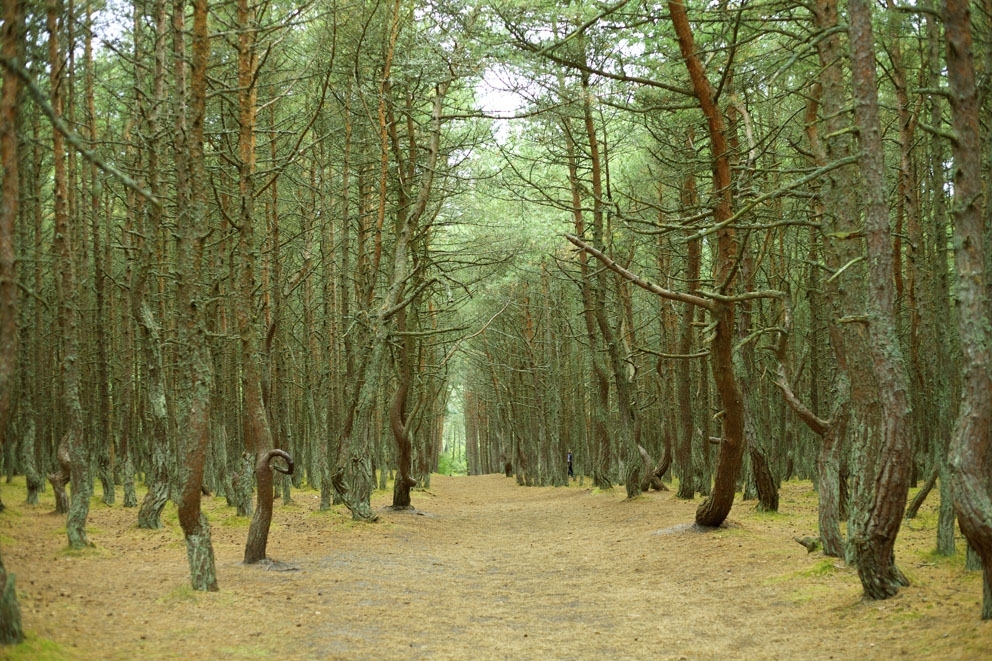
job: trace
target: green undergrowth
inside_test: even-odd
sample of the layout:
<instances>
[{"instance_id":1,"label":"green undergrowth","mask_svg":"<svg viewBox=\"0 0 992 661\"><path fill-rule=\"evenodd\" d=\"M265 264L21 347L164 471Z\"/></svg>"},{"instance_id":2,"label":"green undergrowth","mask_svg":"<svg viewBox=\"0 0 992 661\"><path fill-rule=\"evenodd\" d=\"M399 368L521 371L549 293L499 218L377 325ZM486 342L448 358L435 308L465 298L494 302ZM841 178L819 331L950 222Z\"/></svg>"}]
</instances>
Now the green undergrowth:
<instances>
[{"instance_id":1,"label":"green undergrowth","mask_svg":"<svg viewBox=\"0 0 992 661\"><path fill-rule=\"evenodd\" d=\"M215 520L223 527L230 528L247 528L250 526L251 518L246 516L239 516L234 513L232 513L226 516L219 517Z\"/></svg>"},{"instance_id":2,"label":"green undergrowth","mask_svg":"<svg viewBox=\"0 0 992 661\"><path fill-rule=\"evenodd\" d=\"M845 567L838 567L839 559L829 558L823 558L815 564L799 572L799 575L805 577L820 577L834 574Z\"/></svg>"},{"instance_id":3,"label":"green undergrowth","mask_svg":"<svg viewBox=\"0 0 992 661\"><path fill-rule=\"evenodd\" d=\"M913 553L917 560L925 566L936 566L948 568L952 568L959 567L963 569L965 558L963 553L957 553L953 555L944 555L937 552L936 548L933 547L925 550L918 550Z\"/></svg>"},{"instance_id":4,"label":"green undergrowth","mask_svg":"<svg viewBox=\"0 0 992 661\"><path fill-rule=\"evenodd\" d=\"M808 579L815 578L822 578L834 575L848 570L839 558L823 557L811 565L798 570L766 579L765 583L770 585L794 582L802 582Z\"/></svg>"},{"instance_id":5,"label":"green undergrowth","mask_svg":"<svg viewBox=\"0 0 992 661\"><path fill-rule=\"evenodd\" d=\"M105 557L111 557L111 554L105 549L91 542L90 545L81 549L74 549L67 546L62 549L58 554L63 557L80 559L85 558L89 559Z\"/></svg>"},{"instance_id":6,"label":"green undergrowth","mask_svg":"<svg viewBox=\"0 0 992 661\"><path fill-rule=\"evenodd\" d=\"M843 565L839 559L825 557L802 569L766 579L764 583L769 586L780 585L789 585L792 589L786 594L789 600L796 603L804 603L813 602L834 592L838 587L832 579L836 576L854 571Z\"/></svg>"},{"instance_id":7,"label":"green undergrowth","mask_svg":"<svg viewBox=\"0 0 992 661\"><path fill-rule=\"evenodd\" d=\"M30 633L26 633L24 642L14 646L0 646L0 659L7 661L67 661L78 657L69 653L64 647L49 639L39 637Z\"/></svg>"},{"instance_id":8,"label":"green undergrowth","mask_svg":"<svg viewBox=\"0 0 992 661\"><path fill-rule=\"evenodd\" d=\"M189 583L183 583L178 585L158 599L156 600L159 605L182 603L198 603L201 593L193 589Z\"/></svg>"}]
</instances>

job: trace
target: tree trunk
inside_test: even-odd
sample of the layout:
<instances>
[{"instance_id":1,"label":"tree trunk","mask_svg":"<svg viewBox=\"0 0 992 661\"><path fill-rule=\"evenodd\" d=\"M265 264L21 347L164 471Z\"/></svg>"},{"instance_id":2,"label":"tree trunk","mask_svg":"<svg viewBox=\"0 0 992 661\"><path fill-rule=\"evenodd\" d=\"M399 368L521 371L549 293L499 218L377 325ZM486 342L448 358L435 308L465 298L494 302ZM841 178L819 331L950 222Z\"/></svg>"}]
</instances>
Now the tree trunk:
<instances>
[{"instance_id":1,"label":"tree trunk","mask_svg":"<svg viewBox=\"0 0 992 661\"><path fill-rule=\"evenodd\" d=\"M16 263L14 251L16 222L18 215L20 190L19 173L20 158L17 132L20 82L15 72L4 67L0 95L0 165L3 169L2 194L3 203L0 207L0 430L8 428L18 352L17 309L18 305ZM0 645L19 644L24 638L14 576L7 572L0 554ZM0 54L7 60L17 61L23 50L22 4L16 0L4 0L1 7L3 22L0 31Z\"/></svg>"},{"instance_id":2,"label":"tree trunk","mask_svg":"<svg viewBox=\"0 0 992 661\"><path fill-rule=\"evenodd\" d=\"M696 510L696 524L713 528L723 523L732 506L744 450L744 402L737 383L733 362L733 341L735 329L735 303L731 300L715 300L710 310L714 320L715 330L710 354L712 372L723 409L722 417L723 433L715 469L712 493ZM732 288L738 250L734 230L726 223L732 218L731 175L724 119L714 100L714 93L696 49L684 2L670 0L668 5L672 21L697 101L707 121L713 170L713 186L714 196L713 217L717 230L717 252L714 262L714 281L720 294L725 296Z\"/></svg>"},{"instance_id":3,"label":"tree trunk","mask_svg":"<svg viewBox=\"0 0 992 661\"><path fill-rule=\"evenodd\" d=\"M84 435L84 425L81 398L80 318L76 274L78 251L78 234L70 221L69 215L65 141L61 132L53 129L54 229L54 252L58 258L60 273L58 278L59 316L61 336L63 402L67 427L65 439L69 461L69 468L72 491L66 523L66 532L70 548L80 549L89 545L85 529L89 508L90 484L88 477L89 458ZM57 118L62 116L63 59L59 39L59 22L58 3L54 2L48 5L47 17L48 41L53 112Z\"/></svg>"},{"instance_id":4,"label":"tree trunk","mask_svg":"<svg viewBox=\"0 0 992 661\"><path fill-rule=\"evenodd\" d=\"M52 473L48 474L47 478L53 489L53 493L55 500L55 514L67 514L69 509L69 500L66 488L71 478L70 463L66 438L63 437L56 449L56 459L59 466L59 470Z\"/></svg>"},{"instance_id":5,"label":"tree trunk","mask_svg":"<svg viewBox=\"0 0 992 661\"><path fill-rule=\"evenodd\" d=\"M691 500L694 496L697 489L692 447L696 435L694 421L696 408L692 402L692 365L693 359L689 358L693 345L695 307L687 302L684 310L678 345L680 356L675 369L677 383L678 401L679 434L675 452L675 461L679 482L676 498ZM689 239L687 247L686 283L694 293L698 286L701 258L701 238ZM694 177L689 176L684 183L683 202L689 208L696 203L696 190Z\"/></svg>"},{"instance_id":6,"label":"tree trunk","mask_svg":"<svg viewBox=\"0 0 992 661\"><path fill-rule=\"evenodd\" d=\"M273 469L284 474L292 475L294 471L294 463L292 457L286 452L280 449L272 449L260 456L255 468L258 487L257 504L248 535L245 549L244 564L253 564L265 559L267 543L273 510L274 491L273 486ZM286 464L285 468L272 462L277 458L282 458Z\"/></svg>"},{"instance_id":7,"label":"tree trunk","mask_svg":"<svg viewBox=\"0 0 992 661\"><path fill-rule=\"evenodd\" d=\"M94 395L96 402L96 423L93 427L96 433L95 451L97 463L97 471L102 487L102 502L106 505L113 505L116 496L113 476L115 460L114 436L110 392L109 362L111 335L108 331L107 319L108 315L105 254L103 250L103 224L100 217L101 188L97 166L88 160L84 169L89 196L89 202L86 219L92 233L93 273L93 286L95 293L94 327L96 351L95 373L97 385ZM97 124L94 95L93 26L93 2L86 2L86 23L84 33L84 75L86 120L90 148L95 149L97 138Z\"/></svg>"},{"instance_id":8,"label":"tree trunk","mask_svg":"<svg viewBox=\"0 0 992 661\"><path fill-rule=\"evenodd\" d=\"M595 487L601 489L612 489L611 467L613 458L607 420L609 401L609 389L608 380L601 356L601 340L597 330L595 314L596 301L594 275L588 264L588 259L584 251L578 254L580 275L579 285L583 302L583 319L589 344L589 360L590 376L595 388L591 401L591 421L595 442L595 457L593 467L593 478ZM576 236L581 237L585 236L585 224L582 202L582 186L578 176L578 158L571 125L567 118L563 118L572 208L573 222Z\"/></svg>"},{"instance_id":9,"label":"tree trunk","mask_svg":"<svg viewBox=\"0 0 992 661\"><path fill-rule=\"evenodd\" d=\"M394 482L393 500L392 507L397 510L411 507L410 491L417 483L412 476L412 445L407 415L407 402L412 379L412 354L414 350L414 339L412 335L407 334L402 337L399 352L399 381L390 406L390 425L397 447L397 473ZM406 309L398 311L396 326L398 332L405 333L407 329L406 318Z\"/></svg>"},{"instance_id":10,"label":"tree trunk","mask_svg":"<svg viewBox=\"0 0 992 661\"><path fill-rule=\"evenodd\" d=\"M163 303L155 299L153 275L161 257L159 253L165 211L158 205L149 205L146 214L139 214L139 264L135 267L130 291L132 312L135 322L142 331L141 343L145 374L146 411L149 418L146 428L150 431L148 442L151 447L151 470L145 470L147 491L138 513L138 527L145 529L161 529L161 513L168 501L170 488L169 461L175 431L174 421L170 419L166 367L163 351L166 339L163 335L161 312L156 319L155 309ZM153 195L160 199L162 192L161 151L163 147L159 139L162 133L161 115L166 99L165 81L166 71L165 40L167 32L167 14L164 0L155 0L153 7L154 45L153 53L152 98L148 100L146 135L147 150L148 186ZM142 16L136 19L134 39L141 40Z\"/></svg>"},{"instance_id":11,"label":"tree trunk","mask_svg":"<svg viewBox=\"0 0 992 661\"><path fill-rule=\"evenodd\" d=\"M218 588L210 525L201 509L207 448L211 439L211 402L213 387L212 363L207 347L203 323L204 255L206 238L210 235L206 206L204 151L204 132L207 66L209 55L209 38L207 32L208 0L195 0L193 11L193 31L191 84L188 104L193 124L187 131L186 117L185 54L185 0L174 0L173 14L176 96L181 106L176 114L175 157L177 175L176 196L180 207L188 206L188 212L180 216L187 221L179 224L177 253L183 257L177 269L180 275L177 295L179 324L179 357L190 379L179 395L180 409L185 415L177 441L180 456L184 458L177 516L184 533L192 586L195 590L215 592Z\"/></svg>"},{"instance_id":12,"label":"tree trunk","mask_svg":"<svg viewBox=\"0 0 992 661\"><path fill-rule=\"evenodd\" d=\"M17 599L15 583L15 575L7 572L0 555L0 645L15 645L20 643L24 640L19 603Z\"/></svg>"},{"instance_id":13,"label":"tree trunk","mask_svg":"<svg viewBox=\"0 0 992 661\"><path fill-rule=\"evenodd\" d=\"M853 448L858 461L851 541L865 595L873 600L893 597L908 581L895 565L894 545L903 516L909 484L911 464L908 380L894 325L895 310L894 275L881 128L879 115L871 5L867 0L850 0L849 5L849 29L856 122L861 150L860 163L864 204L864 228L868 253L867 330L879 405L876 424L859 425L854 431L858 441Z\"/></svg>"},{"instance_id":14,"label":"tree trunk","mask_svg":"<svg viewBox=\"0 0 992 661\"><path fill-rule=\"evenodd\" d=\"M938 479L940 498L937 532L937 552L947 556L955 554L955 531L957 527L948 462L948 446L957 412L957 405L953 374L957 374L960 369L955 357L960 354L956 341L956 333L948 332L947 320L952 318L947 242L948 230L946 200L947 181L944 175L947 157L943 136L930 135L928 157L932 203L933 229L927 236L929 246L925 253L924 277L929 301L922 311L923 336L921 343L926 349L924 387L936 407L935 435L936 446L933 450L940 472ZM925 87L934 88L944 76L941 54L941 30L936 17L928 13L924 16L930 60ZM942 126L944 99L929 95L930 126Z\"/></svg>"},{"instance_id":15,"label":"tree trunk","mask_svg":"<svg viewBox=\"0 0 992 661\"><path fill-rule=\"evenodd\" d=\"M951 481L959 524L970 545L981 559L983 570L983 601L981 616L983 620L992 619L992 503L988 488L988 470L992 449L992 307L989 300L985 248L980 126L971 38L969 1L965 0L945 0L940 8L945 30L949 95L955 139L952 143L955 167L954 186L954 248L957 277L955 292L958 308L958 323L964 368L960 408L949 449Z\"/></svg>"}]
</instances>

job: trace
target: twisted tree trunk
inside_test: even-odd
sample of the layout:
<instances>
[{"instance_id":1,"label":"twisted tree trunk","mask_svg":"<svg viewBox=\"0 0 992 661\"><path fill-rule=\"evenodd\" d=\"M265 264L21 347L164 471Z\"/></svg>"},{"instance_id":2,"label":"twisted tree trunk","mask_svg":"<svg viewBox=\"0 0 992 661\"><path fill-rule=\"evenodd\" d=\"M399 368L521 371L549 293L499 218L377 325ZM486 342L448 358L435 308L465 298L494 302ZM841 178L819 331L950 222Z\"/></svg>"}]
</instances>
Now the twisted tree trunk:
<instances>
[{"instance_id":1,"label":"twisted tree trunk","mask_svg":"<svg viewBox=\"0 0 992 661\"><path fill-rule=\"evenodd\" d=\"M282 449L272 449L260 455L255 467L256 479L258 487L257 504L249 530L244 557L244 564L253 564L265 559L267 542L272 517L274 494L273 470L288 475L292 475L294 471L294 463L292 457ZM281 458L287 463L285 467L273 462L277 458Z\"/></svg>"}]
</instances>

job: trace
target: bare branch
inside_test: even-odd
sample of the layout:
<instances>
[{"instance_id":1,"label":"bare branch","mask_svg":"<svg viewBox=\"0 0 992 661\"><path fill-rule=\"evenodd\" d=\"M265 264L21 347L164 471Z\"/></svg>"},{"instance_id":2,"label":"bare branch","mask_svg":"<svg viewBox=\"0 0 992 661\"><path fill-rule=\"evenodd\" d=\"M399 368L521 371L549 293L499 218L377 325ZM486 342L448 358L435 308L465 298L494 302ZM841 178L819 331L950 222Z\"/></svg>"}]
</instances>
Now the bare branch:
<instances>
[{"instance_id":1,"label":"bare branch","mask_svg":"<svg viewBox=\"0 0 992 661\"><path fill-rule=\"evenodd\" d=\"M674 300L698 306L711 311L714 309L714 303L699 296L665 289L635 274L618 264L602 252L593 247L575 235L565 233L565 238L574 245L599 260L603 265L639 287L669 300Z\"/></svg>"}]
</instances>

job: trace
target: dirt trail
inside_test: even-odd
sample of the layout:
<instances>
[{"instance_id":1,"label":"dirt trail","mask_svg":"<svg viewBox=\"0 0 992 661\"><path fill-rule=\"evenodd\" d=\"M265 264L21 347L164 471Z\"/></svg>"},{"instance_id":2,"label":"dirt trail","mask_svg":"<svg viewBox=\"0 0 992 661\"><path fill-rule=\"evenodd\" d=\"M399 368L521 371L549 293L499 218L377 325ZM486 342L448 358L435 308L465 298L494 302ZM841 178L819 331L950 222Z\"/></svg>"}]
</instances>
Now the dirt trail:
<instances>
[{"instance_id":1,"label":"dirt trail","mask_svg":"<svg viewBox=\"0 0 992 661\"><path fill-rule=\"evenodd\" d=\"M4 485L0 533L6 566L17 575L25 628L33 635L28 646L0 651L0 657L71 659L217 659L222 658L339 659L745 659L986 658L992 643L992 625L978 622L979 576L960 569L961 559L936 560L926 553L934 538L928 510L902 535L898 559L915 584L887 603L862 603L856 574L838 562L806 551L791 539L813 531L816 504L808 483L789 483L782 490L782 514L757 514L750 503L736 504L728 528L702 534L689 527L697 502L678 502L671 493L652 493L628 502L619 489L604 493L573 485L567 488L522 488L503 476L433 477L430 492L413 492L415 512L381 511L382 521L373 525L352 524L343 510L319 513L315 491L295 491L292 506L277 505L268 550L276 565L247 567L240 563L247 527L219 498L205 501L214 530L220 593L206 594L189 591L184 545L171 505L162 531L137 530L134 510L92 504L89 533L96 548L76 554L65 551L64 522L47 502L36 508L23 505L23 485ZM389 492L374 496L375 508L389 503Z\"/></svg>"}]
</instances>

